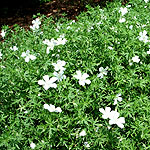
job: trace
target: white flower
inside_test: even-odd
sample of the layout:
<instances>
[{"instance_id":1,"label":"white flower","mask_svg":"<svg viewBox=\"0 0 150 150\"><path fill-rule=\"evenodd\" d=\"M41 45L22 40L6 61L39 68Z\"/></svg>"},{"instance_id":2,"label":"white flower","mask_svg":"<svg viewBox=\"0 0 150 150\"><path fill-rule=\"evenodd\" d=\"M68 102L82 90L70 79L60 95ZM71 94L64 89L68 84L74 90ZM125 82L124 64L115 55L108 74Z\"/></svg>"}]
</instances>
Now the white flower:
<instances>
[{"instance_id":1,"label":"white flower","mask_svg":"<svg viewBox=\"0 0 150 150\"><path fill-rule=\"evenodd\" d=\"M53 74L57 79L57 81L63 81L61 80L66 79L66 76L62 74L65 72L62 71L57 72L59 73L55 72Z\"/></svg>"},{"instance_id":2,"label":"white flower","mask_svg":"<svg viewBox=\"0 0 150 150\"><path fill-rule=\"evenodd\" d=\"M30 59L33 60L37 59L36 58L36 56L32 55L30 55L30 51L28 49L27 51L22 53L21 57L25 57L25 62L29 62Z\"/></svg>"},{"instance_id":3,"label":"white flower","mask_svg":"<svg viewBox=\"0 0 150 150\"><path fill-rule=\"evenodd\" d=\"M55 112L55 106L51 104L50 104L48 108L49 111L51 112Z\"/></svg>"},{"instance_id":4,"label":"white flower","mask_svg":"<svg viewBox=\"0 0 150 150\"><path fill-rule=\"evenodd\" d=\"M51 104L50 105L46 104L44 104L44 109L46 109L50 112L57 112L61 113L62 111L63 110L59 107L55 108L55 106Z\"/></svg>"},{"instance_id":5,"label":"white flower","mask_svg":"<svg viewBox=\"0 0 150 150\"><path fill-rule=\"evenodd\" d=\"M89 148L91 146L87 143L89 142L84 142L85 147Z\"/></svg>"},{"instance_id":6,"label":"white flower","mask_svg":"<svg viewBox=\"0 0 150 150\"><path fill-rule=\"evenodd\" d=\"M144 25L143 23L142 28L146 27L145 23Z\"/></svg>"},{"instance_id":7,"label":"white flower","mask_svg":"<svg viewBox=\"0 0 150 150\"><path fill-rule=\"evenodd\" d=\"M25 114L29 112L27 110L23 112L25 113Z\"/></svg>"},{"instance_id":8,"label":"white flower","mask_svg":"<svg viewBox=\"0 0 150 150\"><path fill-rule=\"evenodd\" d=\"M32 142L30 145L30 146L33 150L36 146L35 143Z\"/></svg>"},{"instance_id":9,"label":"white flower","mask_svg":"<svg viewBox=\"0 0 150 150\"><path fill-rule=\"evenodd\" d=\"M113 50L113 47L109 46L108 45L108 49Z\"/></svg>"},{"instance_id":10,"label":"white flower","mask_svg":"<svg viewBox=\"0 0 150 150\"><path fill-rule=\"evenodd\" d=\"M85 79L89 77L90 76L86 73L85 73L82 75L81 71L76 71L77 75L74 75L75 78L79 80L79 84L83 86L86 84L84 83L89 84L92 82L88 79L89 80Z\"/></svg>"},{"instance_id":11,"label":"white flower","mask_svg":"<svg viewBox=\"0 0 150 150\"><path fill-rule=\"evenodd\" d=\"M62 44L63 45L68 41L64 38L65 39L61 38L57 38L57 42L56 40L57 45L61 45Z\"/></svg>"},{"instance_id":12,"label":"white flower","mask_svg":"<svg viewBox=\"0 0 150 150\"><path fill-rule=\"evenodd\" d=\"M116 111L111 111L109 118L110 119L109 122L110 125L115 124L119 126L117 127L124 128L124 125L123 125L125 122L125 118L123 117L117 118L119 117L119 113Z\"/></svg>"},{"instance_id":13,"label":"white flower","mask_svg":"<svg viewBox=\"0 0 150 150\"><path fill-rule=\"evenodd\" d=\"M116 105L118 100L120 103L122 100L121 94L119 94L121 93L117 94L114 100L114 104L112 105Z\"/></svg>"},{"instance_id":14,"label":"white flower","mask_svg":"<svg viewBox=\"0 0 150 150\"><path fill-rule=\"evenodd\" d=\"M58 60L57 63L52 63L52 65L53 65L55 70L57 71L61 70L59 71L64 71L65 69L66 68L62 67L66 65L66 62L64 61Z\"/></svg>"},{"instance_id":15,"label":"white flower","mask_svg":"<svg viewBox=\"0 0 150 150\"><path fill-rule=\"evenodd\" d=\"M48 75L43 76L43 78L44 80L40 80L38 82L39 85L43 85L43 87L45 90L48 90L51 87L51 88L56 88L57 87L57 84L55 83L54 82L58 79L56 77L53 77L49 79L49 76ZM45 81L44 81L45 80Z\"/></svg>"},{"instance_id":16,"label":"white flower","mask_svg":"<svg viewBox=\"0 0 150 150\"><path fill-rule=\"evenodd\" d=\"M9 48L14 51L18 50L19 49L15 46Z\"/></svg>"},{"instance_id":17,"label":"white flower","mask_svg":"<svg viewBox=\"0 0 150 150\"><path fill-rule=\"evenodd\" d=\"M121 7L119 11L120 12L122 13L122 16L126 14L128 11L126 7L125 8Z\"/></svg>"},{"instance_id":18,"label":"white flower","mask_svg":"<svg viewBox=\"0 0 150 150\"><path fill-rule=\"evenodd\" d=\"M119 21L121 23L125 22L127 20L124 18L120 18Z\"/></svg>"},{"instance_id":19,"label":"white flower","mask_svg":"<svg viewBox=\"0 0 150 150\"><path fill-rule=\"evenodd\" d=\"M49 50L51 49L52 51L54 48L54 46L59 45L64 45L67 41L64 37L64 35L60 35L59 39L58 37L56 41L53 37L51 40L46 39L42 42L48 46L47 49L46 53L49 54Z\"/></svg>"},{"instance_id":20,"label":"white flower","mask_svg":"<svg viewBox=\"0 0 150 150\"><path fill-rule=\"evenodd\" d=\"M129 28L130 29L132 30L133 29L133 25L130 25Z\"/></svg>"},{"instance_id":21,"label":"white flower","mask_svg":"<svg viewBox=\"0 0 150 150\"><path fill-rule=\"evenodd\" d=\"M111 108L110 107L106 107L105 110L102 108L99 109L99 111L103 114L102 117L104 119L108 119L110 115L111 111Z\"/></svg>"},{"instance_id":22,"label":"white flower","mask_svg":"<svg viewBox=\"0 0 150 150\"><path fill-rule=\"evenodd\" d=\"M125 6L128 8L129 8L132 6L130 5Z\"/></svg>"},{"instance_id":23,"label":"white flower","mask_svg":"<svg viewBox=\"0 0 150 150\"><path fill-rule=\"evenodd\" d=\"M148 37L146 34L147 34L147 31L143 30L145 31L139 33L139 37L138 37L140 41L143 41L145 43L149 42Z\"/></svg>"},{"instance_id":24,"label":"white flower","mask_svg":"<svg viewBox=\"0 0 150 150\"><path fill-rule=\"evenodd\" d=\"M32 21L32 23L33 25L29 27L33 30L38 29L39 29L39 24L40 26L41 22L39 18L36 18L36 19Z\"/></svg>"},{"instance_id":25,"label":"white flower","mask_svg":"<svg viewBox=\"0 0 150 150\"><path fill-rule=\"evenodd\" d=\"M138 63L140 61L139 56L134 56L136 57L132 57L132 61Z\"/></svg>"},{"instance_id":26,"label":"white flower","mask_svg":"<svg viewBox=\"0 0 150 150\"><path fill-rule=\"evenodd\" d=\"M86 131L84 130L82 130L79 134L79 136L85 136L86 135Z\"/></svg>"},{"instance_id":27,"label":"white flower","mask_svg":"<svg viewBox=\"0 0 150 150\"><path fill-rule=\"evenodd\" d=\"M49 109L50 106L48 104L44 104L44 109Z\"/></svg>"},{"instance_id":28,"label":"white flower","mask_svg":"<svg viewBox=\"0 0 150 150\"><path fill-rule=\"evenodd\" d=\"M61 113L62 111L63 110L59 107L58 106L55 110L55 112L57 112Z\"/></svg>"},{"instance_id":29,"label":"white flower","mask_svg":"<svg viewBox=\"0 0 150 150\"><path fill-rule=\"evenodd\" d=\"M147 3L149 0L143 0Z\"/></svg>"},{"instance_id":30,"label":"white flower","mask_svg":"<svg viewBox=\"0 0 150 150\"><path fill-rule=\"evenodd\" d=\"M57 45L56 41L54 39L50 39L52 40L50 41L46 39L42 42L48 46L46 52L48 55L49 53L50 48L52 50L53 50L55 45Z\"/></svg>"},{"instance_id":31,"label":"white flower","mask_svg":"<svg viewBox=\"0 0 150 150\"><path fill-rule=\"evenodd\" d=\"M0 59L2 59L2 55L3 55L0 51Z\"/></svg>"},{"instance_id":32,"label":"white flower","mask_svg":"<svg viewBox=\"0 0 150 150\"><path fill-rule=\"evenodd\" d=\"M105 75L107 75L108 70L107 72L108 68L107 66L105 69L102 67L100 67L99 70L100 73L96 76L99 77L102 79L104 76Z\"/></svg>"},{"instance_id":33,"label":"white flower","mask_svg":"<svg viewBox=\"0 0 150 150\"><path fill-rule=\"evenodd\" d=\"M147 54L150 54L150 48L148 52L147 50Z\"/></svg>"},{"instance_id":34,"label":"white flower","mask_svg":"<svg viewBox=\"0 0 150 150\"><path fill-rule=\"evenodd\" d=\"M1 33L1 35L4 39L6 32L7 31L2 30Z\"/></svg>"}]
</instances>

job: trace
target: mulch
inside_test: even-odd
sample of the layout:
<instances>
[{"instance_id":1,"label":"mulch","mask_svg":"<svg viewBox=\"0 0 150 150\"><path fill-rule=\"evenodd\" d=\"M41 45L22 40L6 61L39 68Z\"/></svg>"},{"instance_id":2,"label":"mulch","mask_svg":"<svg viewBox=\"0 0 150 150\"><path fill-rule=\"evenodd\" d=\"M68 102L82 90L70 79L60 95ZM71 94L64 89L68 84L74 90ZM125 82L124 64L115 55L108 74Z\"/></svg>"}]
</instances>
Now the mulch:
<instances>
[{"instance_id":1,"label":"mulch","mask_svg":"<svg viewBox=\"0 0 150 150\"><path fill-rule=\"evenodd\" d=\"M10 26L8 27L13 29L13 26L16 24L26 29L29 29L29 27L32 23L33 17L33 15L36 15L38 13L46 15L47 17L52 16L55 18L64 17L63 13L67 14L65 17L69 18L67 19L72 19L76 20L76 16L80 14L80 12L87 11L86 7L86 3L83 3L83 0L53 0L50 2L40 4L38 3L31 3L32 0L27 0L23 2L23 1L18 2L13 0L12 1L11 3L7 2L5 4L1 5L0 6L0 32L3 25L7 25ZM90 3L94 6L99 5L102 7L105 7L106 1L106 0L96 0L92 0L92 3ZM122 4L125 5L127 2L127 0L121 0ZM113 0L107 0L108 1L113 2Z\"/></svg>"}]
</instances>

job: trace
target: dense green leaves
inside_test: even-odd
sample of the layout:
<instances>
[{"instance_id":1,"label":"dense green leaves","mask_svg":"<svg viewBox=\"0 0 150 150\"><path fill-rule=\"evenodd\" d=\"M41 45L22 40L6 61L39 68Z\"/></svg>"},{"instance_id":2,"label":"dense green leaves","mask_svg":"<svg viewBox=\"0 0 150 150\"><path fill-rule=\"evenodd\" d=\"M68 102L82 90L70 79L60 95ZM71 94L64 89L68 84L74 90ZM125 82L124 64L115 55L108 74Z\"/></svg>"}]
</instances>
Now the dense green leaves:
<instances>
[{"instance_id":1,"label":"dense green leaves","mask_svg":"<svg viewBox=\"0 0 150 150\"><path fill-rule=\"evenodd\" d=\"M150 49L150 42L145 43L139 40L139 33L146 30L150 41L149 14L150 4L143 1L134 0L129 3L132 7L128 7L128 13L123 16L119 13L120 7L124 7L118 1L107 5L103 10L98 7L93 8L87 5L88 11L83 13L77 17L78 21L74 22L63 19L61 19L55 24L52 18L47 18L44 16L40 16L41 24L39 29L35 31L30 30L26 31L18 26L12 32L7 26L3 27L6 33L4 42L0 42L0 51L2 55L0 61L0 134L0 149L30 149L31 142L35 142L35 149L72 149L76 150L81 149L86 149L84 142L88 142L90 149L134 149L149 149L150 141L150 103L149 99L150 83L150 63L149 59L150 55L146 52ZM61 82L57 82L57 88L50 88L46 90L37 83L42 79L44 75L48 75L50 78L53 77L54 67L51 63L55 63L59 60L63 60L66 62L64 74L66 75L66 79L62 80ZM99 108L110 107L120 113L120 116L126 118L123 130L116 125L110 126L108 120L104 120ZM46 39L50 40L59 38L63 33L67 42L63 45L57 45L48 55L46 52L47 46L42 42ZM79 80L73 77L77 70L88 74L91 84L83 86L79 85ZM43 107L44 104L51 104L62 108L62 113L50 112ZM21 57L22 53L28 50L37 58L25 63L25 58ZM101 78L97 77L100 67L106 68L108 65L108 72ZM113 105L115 97L120 92L123 100L116 105ZM138 63L133 61L133 56L139 56L140 61ZM86 136L80 137L79 134L82 130L86 130ZM118 23L121 16L127 20L122 23ZM17 46L18 50L14 51L9 48L13 46Z\"/></svg>"}]
</instances>

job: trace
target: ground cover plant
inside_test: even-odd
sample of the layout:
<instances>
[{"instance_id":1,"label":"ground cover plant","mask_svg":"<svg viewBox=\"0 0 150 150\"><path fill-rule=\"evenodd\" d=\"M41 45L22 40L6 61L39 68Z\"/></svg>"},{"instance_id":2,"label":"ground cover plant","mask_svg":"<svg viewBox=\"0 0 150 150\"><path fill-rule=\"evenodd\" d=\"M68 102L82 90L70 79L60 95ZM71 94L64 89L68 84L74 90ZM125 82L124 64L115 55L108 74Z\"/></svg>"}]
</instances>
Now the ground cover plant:
<instances>
[{"instance_id":1,"label":"ground cover plant","mask_svg":"<svg viewBox=\"0 0 150 150\"><path fill-rule=\"evenodd\" d=\"M133 150L138 149L142 150L150 149L150 102L149 98L150 84L150 20L149 15L150 3L145 0L131 0L126 6L122 6L120 2L108 3L107 7L102 9L98 7L93 8L87 5L88 11L83 13L77 17L77 21L70 21L63 18L54 23L53 18L46 18L44 15L40 16L34 16L33 24L28 32L16 25L13 31L4 25L1 34L4 41L0 43L0 111L1 115L0 120L0 149L9 149L13 150L20 149L41 149L45 150L50 149L57 149L66 150L73 149L77 150L84 149L108 150L112 149Z\"/></svg>"}]
</instances>

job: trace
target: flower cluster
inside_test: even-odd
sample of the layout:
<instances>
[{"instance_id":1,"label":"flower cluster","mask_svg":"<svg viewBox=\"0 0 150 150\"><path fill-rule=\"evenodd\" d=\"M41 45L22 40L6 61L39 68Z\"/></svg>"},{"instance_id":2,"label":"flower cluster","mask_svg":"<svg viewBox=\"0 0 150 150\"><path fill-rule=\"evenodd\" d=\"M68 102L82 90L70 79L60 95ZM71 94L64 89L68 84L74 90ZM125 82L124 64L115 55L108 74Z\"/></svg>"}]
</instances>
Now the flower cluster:
<instances>
[{"instance_id":1,"label":"flower cluster","mask_svg":"<svg viewBox=\"0 0 150 150\"><path fill-rule=\"evenodd\" d=\"M51 40L46 39L42 42L48 46L46 52L48 54L49 54L49 50L53 50L54 48L54 46L63 45L68 41L64 38L64 35L60 35L59 38L58 37L56 41L53 37Z\"/></svg>"},{"instance_id":2,"label":"flower cluster","mask_svg":"<svg viewBox=\"0 0 150 150\"><path fill-rule=\"evenodd\" d=\"M106 107L105 110L102 108L99 109L99 111L103 114L102 117L104 119L110 119L109 122L110 125L115 124L119 126L117 127L124 128L124 125L123 125L125 122L125 118L124 117L120 117L119 119L119 115L121 115L116 111L111 111L111 108L110 107Z\"/></svg>"},{"instance_id":3,"label":"flower cluster","mask_svg":"<svg viewBox=\"0 0 150 150\"><path fill-rule=\"evenodd\" d=\"M119 11L120 13L121 11L121 15L124 16L128 11L126 7L125 8L121 7ZM124 18L120 18L119 21L121 23L125 22L127 20Z\"/></svg>"},{"instance_id":4,"label":"flower cluster","mask_svg":"<svg viewBox=\"0 0 150 150\"><path fill-rule=\"evenodd\" d=\"M58 60L57 63L52 63L53 67L54 65L55 72L53 74L57 79L57 81L63 81L61 80L66 79L66 76L64 74L64 70L67 69L63 67L67 64L66 63L65 61ZM57 72L58 71L60 72Z\"/></svg>"},{"instance_id":5,"label":"flower cluster","mask_svg":"<svg viewBox=\"0 0 150 150\"><path fill-rule=\"evenodd\" d=\"M63 110L59 107L55 108L55 106L51 104L50 105L46 104L44 104L44 109L46 109L50 112L57 112L61 113L62 111Z\"/></svg>"}]
</instances>

